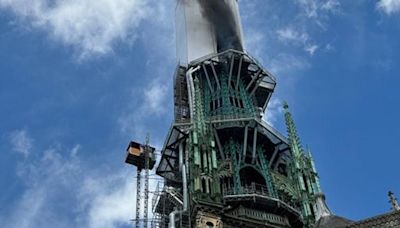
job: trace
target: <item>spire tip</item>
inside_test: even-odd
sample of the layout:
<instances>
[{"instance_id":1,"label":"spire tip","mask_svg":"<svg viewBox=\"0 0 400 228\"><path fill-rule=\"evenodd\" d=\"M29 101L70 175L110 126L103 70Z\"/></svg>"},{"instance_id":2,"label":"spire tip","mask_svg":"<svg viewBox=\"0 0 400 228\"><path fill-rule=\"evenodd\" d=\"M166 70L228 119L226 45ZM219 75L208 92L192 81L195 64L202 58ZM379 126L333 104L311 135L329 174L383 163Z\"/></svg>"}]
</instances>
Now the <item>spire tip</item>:
<instances>
[{"instance_id":1,"label":"spire tip","mask_svg":"<svg viewBox=\"0 0 400 228\"><path fill-rule=\"evenodd\" d=\"M285 100L283 103L283 108L286 110L290 109L289 108L289 106L287 102Z\"/></svg>"},{"instance_id":2,"label":"spire tip","mask_svg":"<svg viewBox=\"0 0 400 228\"><path fill-rule=\"evenodd\" d=\"M393 211L400 211L400 207L398 202L393 192L391 191L389 191L388 194L392 208Z\"/></svg>"}]
</instances>

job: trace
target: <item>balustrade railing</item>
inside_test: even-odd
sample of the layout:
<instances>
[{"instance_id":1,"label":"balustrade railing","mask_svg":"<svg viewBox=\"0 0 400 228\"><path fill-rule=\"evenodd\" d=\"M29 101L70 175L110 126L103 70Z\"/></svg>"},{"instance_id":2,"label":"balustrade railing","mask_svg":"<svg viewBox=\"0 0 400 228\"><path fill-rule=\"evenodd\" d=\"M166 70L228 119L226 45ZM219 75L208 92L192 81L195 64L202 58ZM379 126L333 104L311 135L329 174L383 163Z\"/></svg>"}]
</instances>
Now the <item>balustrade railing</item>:
<instances>
[{"instance_id":1,"label":"balustrade railing","mask_svg":"<svg viewBox=\"0 0 400 228\"><path fill-rule=\"evenodd\" d=\"M256 194L264 196L268 196L269 194L269 192L267 186L259 184L253 183L252 183L249 185L241 186L236 193L235 190L233 187L223 189L224 196L237 195Z\"/></svg>"}]
</instances>

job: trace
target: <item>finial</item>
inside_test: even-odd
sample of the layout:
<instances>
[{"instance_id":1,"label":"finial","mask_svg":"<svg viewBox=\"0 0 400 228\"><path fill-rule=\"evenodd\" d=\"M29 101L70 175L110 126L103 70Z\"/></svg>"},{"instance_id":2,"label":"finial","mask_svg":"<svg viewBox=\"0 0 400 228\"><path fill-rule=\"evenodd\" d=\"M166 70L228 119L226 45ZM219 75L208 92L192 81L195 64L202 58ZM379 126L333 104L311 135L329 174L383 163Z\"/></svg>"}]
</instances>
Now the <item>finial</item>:
<instances>
[{"instance_id":1,"label":"finial","mask_svg":"<svg viewBox=\"0 0 400 228\"><path fill-rule=\"evenodd\" d=\"M308 144L306 144L306 151L308 156L311 160L311 162L314 162L314 159L310 148Z\"/></svg>"},{"instance_id":2,"label":"finial","mask_svg":"<svg viewBox=\"0 0 400 228\"><path fill-rule=\"evenodd\" d=\"M283 103L283 108L286 110L290 109L289 108L289 106L287 102L285 100Z\"/></svg>"},{"instance_id":3,"label":"finial","mask_svg":"<svg viewBox=\"0 0 400 228\"><path fill-rule=\"evenodd\" d=\"M291 114L289 111L289 106L287 102L285 100L283 103L283 107L285 111L285 120L287 128L288 136L288 138L292 152L295 156L299 157L303 152L303 151L299 136L298 136L295 124Z\"/></svg>"},{"instance_id":4,"label":"finial","mask_svg":"<svg viewBox=\"0 0 400 228\"><path fill-rule=\"evenodd\" d=\"M146 134L145 145L148 146L149 146L150 140L150 134L148 133Z\"/></svg>"},{"instance_id":5,"label":"finial","mask_svg":"<svg viewBox=\"0 0 400 228\"><path fill-rule=\"evenodd\" d=\"M388 201L390 202L392 206L392 210L395 211L400 211L400 207L398 202L393 192L389 191L388 195L390 200Z\"/></svg>"},{"instance_id":6,"label":"finial","mask_svg":"<svg viewBox=\"0 0 400 228\"><path fill-rule=\"evenodd\" d=\"M312 155L310 147L307 143L305 147L306 147L306 150L309 156L312 157Z\"/></svg>"}]
</instances>

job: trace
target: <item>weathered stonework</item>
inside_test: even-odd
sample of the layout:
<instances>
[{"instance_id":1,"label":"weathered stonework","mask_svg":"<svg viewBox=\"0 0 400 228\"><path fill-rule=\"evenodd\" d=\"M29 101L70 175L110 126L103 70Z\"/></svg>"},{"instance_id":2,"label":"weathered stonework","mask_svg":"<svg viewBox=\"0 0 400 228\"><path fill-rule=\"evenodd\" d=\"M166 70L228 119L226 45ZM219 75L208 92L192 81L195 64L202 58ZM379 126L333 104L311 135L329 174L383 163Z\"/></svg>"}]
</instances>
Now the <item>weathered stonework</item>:
<instances>
[{"instance_id":1,"label":"weathered stonework","mask_svg":"<svg viewBox=\"0 0 400 228\"><path fill-rule=\"evenodd\" d=\"M201 212L199 212L196 217L196 228L223 228L223 222L222 224L221 218L213 214Z\"/></svg>"},{"instance_id":2,"label":"weathered stonework","mask_svg":"<svg viewBox=\"0 0 400 228\"><path fill-rule=\"evenodd\" d=\"M393 212L392 212L377 216L365 219L354 223L347 227L350 228L400 228L400 211L395 211Z\"/></svg>"}]
</instances>

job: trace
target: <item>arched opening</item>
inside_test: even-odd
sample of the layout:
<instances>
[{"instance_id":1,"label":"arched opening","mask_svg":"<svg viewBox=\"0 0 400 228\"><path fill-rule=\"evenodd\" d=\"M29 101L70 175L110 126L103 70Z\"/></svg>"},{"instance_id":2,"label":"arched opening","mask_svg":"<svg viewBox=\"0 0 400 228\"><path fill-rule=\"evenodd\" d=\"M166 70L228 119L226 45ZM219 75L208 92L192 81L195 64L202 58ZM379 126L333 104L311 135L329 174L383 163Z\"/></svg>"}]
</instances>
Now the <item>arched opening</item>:
<instances>
[{"instance_id":1,"label":"arched opening","mask_svg":"<svg viewBox=\"0 0 400 228\"><path fill-rule=\"evenodd\" d=\"M207 222L206 225L207 228L214 228L214 224L211 222Z\"/></svg>"},{"instance_id":2,"label":"arched opening","mask_svg":"<svg viewBox=\"0 0 400 228\"><path fill-rule=\"evenodd\" d=\"M256 169L252 167L246 167L240 170L240 176L241 182L243 186L251 186L254 182L254 184L259 185L266 186L266 182L264 177Z\"/></svg>"}]
</instances>

